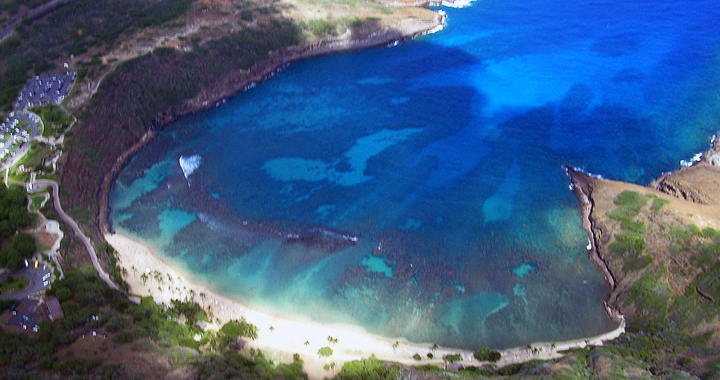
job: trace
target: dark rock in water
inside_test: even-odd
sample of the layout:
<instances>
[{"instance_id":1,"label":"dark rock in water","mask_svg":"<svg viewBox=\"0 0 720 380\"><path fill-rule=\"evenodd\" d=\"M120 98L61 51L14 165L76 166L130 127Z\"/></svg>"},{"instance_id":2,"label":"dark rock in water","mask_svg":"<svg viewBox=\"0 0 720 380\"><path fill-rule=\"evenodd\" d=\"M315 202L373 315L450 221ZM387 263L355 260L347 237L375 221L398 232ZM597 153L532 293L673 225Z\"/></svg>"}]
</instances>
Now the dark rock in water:
<instances>
[{"instance_id":1,"label":"dark rock in water","mask_svg":"<svg viewBox=\"0 0 720 380\"><path fill-rule=\"evenodd\" d=\"M583 84L575 84L566 94L560 106L560 112L563 117L569 117L574 116L586 109L595 97L595 95L589 87Z\"/></svg>"},{"instance_id":2,"label":"dark rock in water","mask_svg":"<svg viewBox=\"0 0 720 380\"><path fill-rule=\"evenodd\" d=\"M358 236L350 233L325 227L313 226L306 230L293 233L285 233L284 244L292 244L301 243L308 247L328 253L334 252L340 249L355 245L359 238Z\"/></svg>"}]
</instances>

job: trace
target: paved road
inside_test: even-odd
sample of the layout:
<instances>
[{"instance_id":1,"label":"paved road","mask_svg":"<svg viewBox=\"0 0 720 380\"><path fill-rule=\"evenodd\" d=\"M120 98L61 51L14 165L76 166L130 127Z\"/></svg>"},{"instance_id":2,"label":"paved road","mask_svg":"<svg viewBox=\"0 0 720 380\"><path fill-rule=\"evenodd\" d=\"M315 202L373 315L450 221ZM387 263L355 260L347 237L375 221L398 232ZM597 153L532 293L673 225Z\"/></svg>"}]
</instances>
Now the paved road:
<instances>
[{"instance_id":1,"label":"paved road","mask_svg":"<svg viewBox=\"0 0 720 380\"><path fill-rule=\"evenodd\" d=\"M119 287L113 282L108 274L104 271L99 262L93 246L90 241L71 217L64 212L60 203L59 196L58 185L55 181L42 179L38 179L33 182L33 191L44 189L48 187L52 187L54 206L60 216L73 230L76 236L82 241L90 256L92 263L101 279L112 289L119 290Z\"/></svg>"},{"instance_id":2,"label":"paved road","mask_svg":"<svg viewBox=\"0 0 720 380\"><path fill-rule=\"evenodd\" d=\"M30 140L38 136L42 136L43 128L43 124L41 120L37 115L33 114L33 116L37 117L38 122L31 116L29 111L24 112L15 112L15 118L23 121L27 123L29 127L28 140Z\"/></svg>"},{"instance_id":3,"label":"paved road","mask_svg":"<svg viewBox=\"0 0 720 380\"><path fill-rule=\"evenodd\" d=\"M29 285L19 292L9 295L0 295L0 299L25 299L30 295L46 288L43 278L45 275L50 273L50 269L43 265L36 270L32 264L30 267L17 270L11 273L14 278L18 278L21 276L26 276L29 280ZM4 274L0 277L1 281L5 279L7 275Z\"/></svg>"}]
</instances>

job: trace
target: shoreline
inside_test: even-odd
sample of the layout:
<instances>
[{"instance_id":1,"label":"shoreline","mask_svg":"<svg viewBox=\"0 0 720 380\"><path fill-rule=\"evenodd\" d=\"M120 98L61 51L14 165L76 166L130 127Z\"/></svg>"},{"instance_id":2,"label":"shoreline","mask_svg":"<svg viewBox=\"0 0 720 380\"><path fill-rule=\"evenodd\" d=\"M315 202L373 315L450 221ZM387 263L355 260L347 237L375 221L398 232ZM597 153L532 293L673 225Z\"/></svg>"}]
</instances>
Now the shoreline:
<instances>
[{"instance_id":1,"label":"shoreline","mask_svg":"<svg viewBox=\"0 0 720 380\"><path fill-rule=\"evenodd\" d=\"M131 295L152 296L157 303L169 303L171 299L194 300L212 313L212 319L221 322L207 327L217 329L229 320L243 318L258 327L259 339L248 342L248 346L262 349L274 362L291 362L294 353L298 353L305 363L304 368L310 379L321 379L337 374L345 362L374 356L382 360L413 366L431 364L442 367L446 364L442 359L443 355L460 354L463 358L460 364L478 366L482 363L474 360L472 351L442 346L432 351L433 344L410 342L402 338L393 339L367 333L357 326L326 324L295 320L257 311L229 297L218 294L207 285L190 280L190 275L160 259L151 247L124 235L104 233L105 240L116 249L120 266L127 269L125 280L129 283ZM599 346L605 341L615 339L625 331L625 320L619 316L620 325L614 330L597 336L560 342L539 342L530 344L531 349L520 347L501 350L502 358L495 365L502 366L534 360L547 360L563 357L560 351L592 345ZM320 358L317 354L318 348L330 346L334 352L329 358ZM325 371L323 365L336 363L335 370ZM336 338L339 343L332 344L327 341L328 335ZM411 357L417 353L424 359L419 362ZM433 351L434 359L427 359L426 354ZM142 273L148 273L148 279L142 280Z\"/></svg>"},{"instance_id":2,"label":"shoreline","mask_svg":"<svg viewBox=\"0 0 720 380\"><path fill-rule=\"evenodd\" d=\"M393 339L367 333L358 326L329 325L307 321L302 322L253 310L240 302L216 292L205 284L192 281L190 275L164 261L148 246L127 236L114 233L109 218L109 193L115 179L129 159L155 139L159 130L181 117L216 107L229 98L237 95L272 77L288 65L307 59L335 53L355 51L382 46L390 46L444 29L446 14L439 10L432 21L408 18L382 30L377 31L362 39L350 39L348 34L329 40L295 46L279 51L270 52L270 57L249 69L233 72L228 79L231 85L214 92L203 92L197 97L186 101L182 106L163 115L157 126L150 129L134 144L117 157L112 167L104 176L99 193L99 231L107 242L118 251L119 265L129 270L125 278L130 287L129 296L152 296L155 302L169 304L171 299L192 299L212 313L212 318L220 322L207 327L217 329L227 321L243 317L258 327L259 339L248 342L247 346L263 349L268 357L276 362L291 362L295 352L304 360L304 370L312 380L337 375L345 362L375 356L379 359L411 366L432 364L442 367L446 364L441 357L458 353L464 358L460 364L478 366L483 364L474 360L472 351L447 347L432 348L433 344L409 342L403 338ZM502 359L495 363L498 367L535 360L550 360L564 356L560 351L592 345L601 346L604 341L615 339L625 332L625 319L615 310L610 308L606 302L606 313L621 324L615 329L597 336L558 342L542 342L501 350ZM317 354L318 348L330 346L334 352L330 358L320 358ZM328 335L336 338L339 343L332 344L327 341ZM332 363L337 365L328 372L322 367ZM610 287L614 288L613 277L606 274ZM424 359L419 362L411 357L417 353ZM583 202L583 209L588 208L584 218L589 218L590 209ZM601 261L593 240L592 247L596 257ZM427 352L433 352L434 359L426 359ZM144 281L140 278L146 272L150 278ZM163 273L156 280L152 274L156 272Z\"/></svg>"},{"instance_id":3,"label":"shoreline","mask_svg":"<svg viewBox=\"0 0 720 380\"><path fill-rule=\"evenodd\" d=\"M158 126L147 130L142 137L118 156L110 169L106 172L100 185L98 197L98 225L100 236L113 232L112 226L109 220L109 193L116 178L129 159L155 139L159 130L180 118L219 106L226 100L250 89L273 76L288 65L308 59L331 54L363 50L383 46L391 46L442 30L445 26L446 13L439 9L432 20L424 20L413 18L407 18L389 27L374 32L362 39L351 39L350 33L328 40L323 40L309 44L296 45L279 51L271 51L268 59L255 65L247 70L239 70L228 74L229 89L220 89L215 92L202 91L197 97L188 100L177 110L170 110L162 116Z\"/></svg>"},{"instance_id":4,"label":"shoreline","mask_svg":"<svg viewBox=\"0 0 720 380\"><path fill-rule=\"evenodd\" d=\"M603 274L609 286L610 295L616 288L617 280L610 270L608 265L600 255L597 248L597 238L594 232L593 227L592 212L594 205L591 197L592 193L591 178L588 174L570 167L566 165L565 169L572 182L572 191L580 203L581 223L582 227L588 235L589 244L588 247L588 254L590 258L599 268ZM608 309L614 312L607 312L613 319L616 315L620 316L619 312L606 305Z\"/></svg>"}]
</instances>

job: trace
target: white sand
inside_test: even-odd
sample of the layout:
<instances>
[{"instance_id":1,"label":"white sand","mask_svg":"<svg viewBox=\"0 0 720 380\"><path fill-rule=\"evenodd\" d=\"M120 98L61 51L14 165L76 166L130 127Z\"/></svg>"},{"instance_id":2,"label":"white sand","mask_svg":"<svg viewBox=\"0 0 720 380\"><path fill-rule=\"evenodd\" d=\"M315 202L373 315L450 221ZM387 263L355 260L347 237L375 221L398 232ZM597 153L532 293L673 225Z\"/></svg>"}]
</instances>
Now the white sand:
<instances>
[{"instance_id":1,"label":"white sand","mask_svg":"<svg viewBox=\"0 0 720 380\"><path fill-rule=\"evenodd\" d=\"M426 364L444 365L442 357L449 354L461 354L465 365L478 365L482 364L473 359L471 351L441 347L434 351L435 359L429 361L425 355L431 351L432 343L412 343L402 339L390 339L367 333L355 326L339 326L295 321L252 310L241 303L213 292L208 286L189 281L188 276L160 260L149 247L120 234L106 234L104 239L117 250L120 263L127 271L126 279L133 294L144 296L152 295L156 302L169 303L171 299L193 299L212 313L214 319L219 320L219 326L232 319L244 318L259 328L259 338L248 345L261 349L270 358L278 362L291 362L293 353L298 353L305 363L304 367L311 379L321 379L332 376L340 370L344 362L369 357L374 354L377 358L411 365ZM625 324L623 320L617 329L599 336L565 342L556 342L554 348L551 343L538 343L530 345L536 350L529 350L525 347L503 350L499 366L536 359L550 359L562 356L557 351L587 345L602 345L603 341L614 339L624 332ZM320 347L330 346L334 352L330 358L320 358L317 353ZM335 370L327 371L322 367L335 362ZM411 358L416 352L424 358L421 362ZM337 339L338 344L328 343L328 336ZM149 280L142 281L142 273L148 273ZM160 281L155 279L153 273L160 273ZM395 347L395 341L400 343Z\"/></svg>"}]
</instances>

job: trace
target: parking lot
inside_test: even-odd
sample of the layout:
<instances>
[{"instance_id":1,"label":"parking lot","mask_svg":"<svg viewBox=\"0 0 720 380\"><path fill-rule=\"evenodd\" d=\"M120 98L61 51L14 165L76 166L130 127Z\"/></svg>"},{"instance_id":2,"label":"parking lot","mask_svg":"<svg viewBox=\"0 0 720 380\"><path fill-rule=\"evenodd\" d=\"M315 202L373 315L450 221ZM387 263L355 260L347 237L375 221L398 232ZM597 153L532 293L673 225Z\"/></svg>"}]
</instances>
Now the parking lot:
<instances>
[{"instance_id":1,"label":"parking lot","mask_svg":"<svg viewBox=\"0 0 720 380\"><path fill-rule=\"evenodd\" d=\"M76 72L66 71L65 73L37 76L30 80L30 81L21 92L16 103L15 110L23 110L30 107L47 104L54 104L62 102L69 93L76 77Z\"/></svg>"},{"instance_id":2,"label":"parking lot","mask_svg":"<svg viewBox=\"0 0 720 380\"><path fill-rule=\"evenodd\" d=\"M37 332L37 323L42 320L42 312L40 302L36 300L26 299L25 300L19 301L14 305L9 319L7 324L11 326L15 326L19 329L30 331Z\"/></svg>"}]
</instances>

